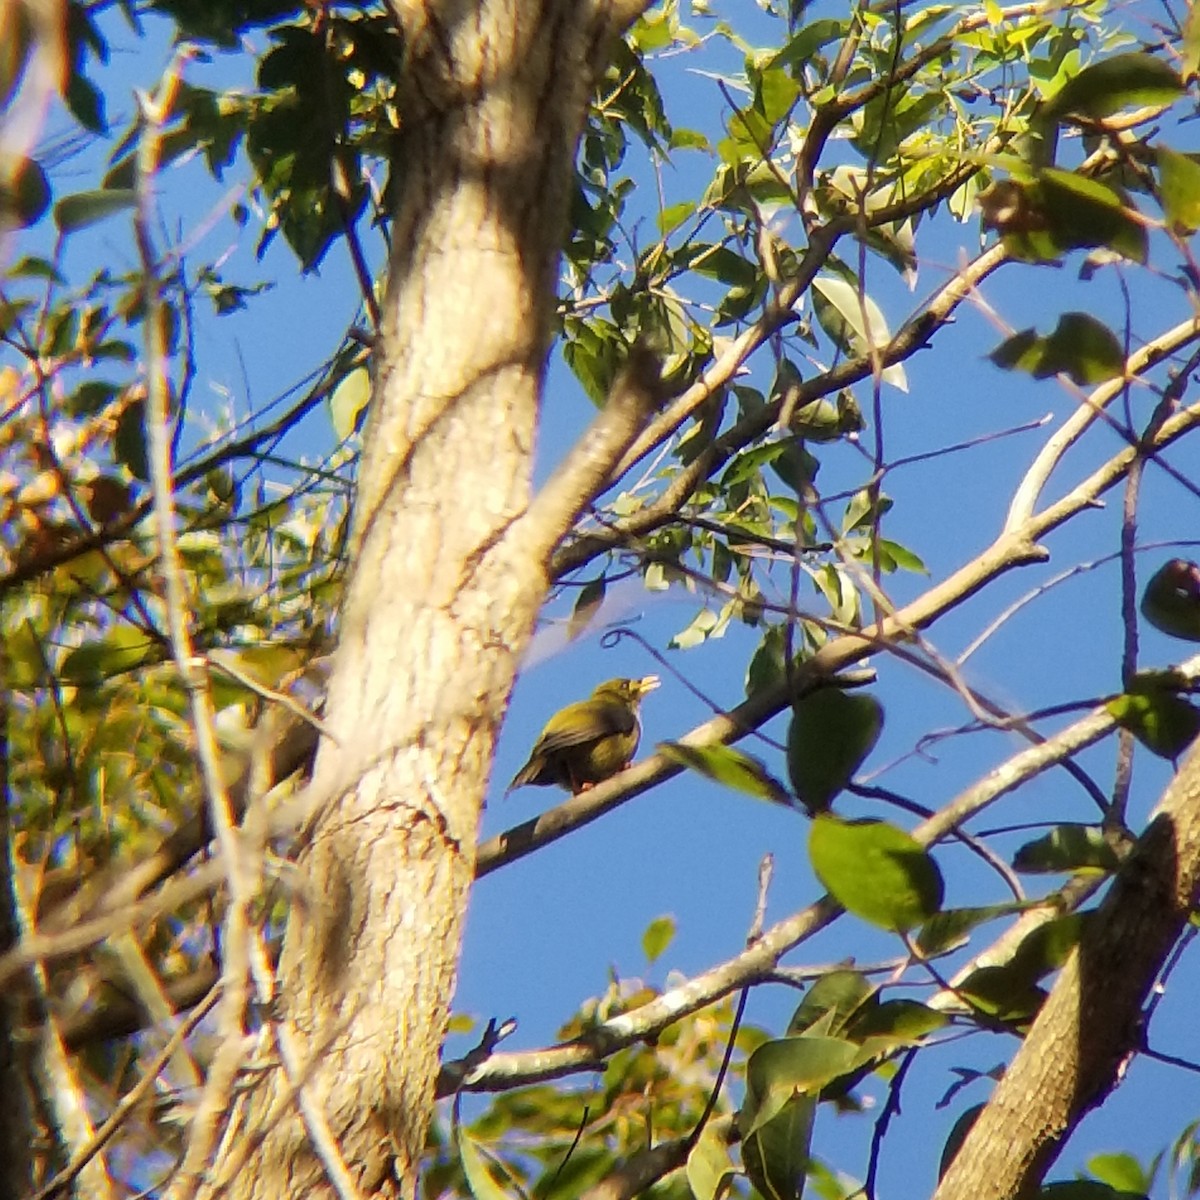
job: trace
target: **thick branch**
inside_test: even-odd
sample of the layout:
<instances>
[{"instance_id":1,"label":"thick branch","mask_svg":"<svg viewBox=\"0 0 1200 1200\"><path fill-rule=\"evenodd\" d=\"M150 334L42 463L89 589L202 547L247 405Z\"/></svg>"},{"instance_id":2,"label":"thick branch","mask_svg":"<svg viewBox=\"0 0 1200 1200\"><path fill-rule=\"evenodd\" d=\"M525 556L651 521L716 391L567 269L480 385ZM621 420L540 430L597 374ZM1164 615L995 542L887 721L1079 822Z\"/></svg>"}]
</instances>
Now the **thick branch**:
<instances>
[{"instance_id":1,"label":"thick branch","mask_svg":"<svg viewBox=\"0 0 1200 1200\"><path fill-rule=\"evenodd\" d=\"M1080 945L1068 961L1018 1053L940 1183L934 1200L1005 1200L1025 1194L1038 1184L1081 1118L1107 1096L1142 1043L1141 1012L1161 968L1188 921L1200 878L1200 748L1195 746L1167 791L1153 820L1120 871L1094 920L1086 924Z\"/></svg>"},{"instance_id":2,"label":"thick branch","mask_svg":"<svg viewBox=\"0 0 1200 1200\"><path fill-rule=\"evenodd\" d=\"M1026 473L1013 498L1006 522L1006 529L1017 528L1030 519L1043 489L1053 471L1067 451L1100 416L1107 405L1124 391L1131 379L1137 378L1200 336L1200 318L1192 317L1162 334L1130 356L1122 376L1097 386L1045 444Z\"/></svg>"},{"instance_id":3,"label":"thick branch","mask_svg":"<svg viewBox=\"0 0 1200 1200\"><path fill-rule=\"evenodd\" d=\"M646 346L636 345L609 393L604 408L532 502L516 536L524 540L525 548L536 561L545 561L587 507L603 489L616 461L628 450L656 406L661 385L659 359Z\"/></svg>"}]
</instances>

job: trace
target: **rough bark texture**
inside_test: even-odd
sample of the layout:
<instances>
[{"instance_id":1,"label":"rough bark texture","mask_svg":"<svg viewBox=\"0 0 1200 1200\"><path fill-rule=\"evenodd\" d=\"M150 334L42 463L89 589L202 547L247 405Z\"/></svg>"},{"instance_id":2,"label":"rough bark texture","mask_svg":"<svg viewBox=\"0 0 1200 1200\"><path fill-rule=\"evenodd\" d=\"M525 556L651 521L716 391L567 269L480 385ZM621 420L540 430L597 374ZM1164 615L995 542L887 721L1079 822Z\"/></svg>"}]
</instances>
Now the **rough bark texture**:
<instances>
[{"instance_id":1,"label":"rough bark texture","mask_svg":"<svg viewBox=\"0 0 1200 1200\"><path fill-rule=\"evenodd\" d=\"M26 1196L34 1179L33 1161L34 1129L30 1091L29 1052L18 1039L17 998L10 990L0 997L0 1094L5 1097L3 1115L0 1125L0 1198ZM7 951L16 941L19 925L16 910L15 856L12 845L11 810L8 776L8 719L9 715L8 662L4 650L0 647L0 952Z\"/></svg>"},{"instance_id":2,"label":"rough bark texture","mask_svg":"<svg viewBox=\"0 0 1200 1200\"><path fill-rule=\"evenodd\" d=\"M1153 818L1068 961L1018 1053L942 1179L934 1200L996 1200L1032 1195L1080 1119L1107 1096L1142 1041L1141 1015L1152 986L1189 918L1200 881L1200 747L1193 747Z\"/></svg>"},{"instance_id":3,"label":"rough bark texture","mask_svg":"<svg viewBox=\"0 0 1200 1200\"><path fill-rule=\"evenodd\" d=\"M596 61L608 39L613 12L597 0L443 0L442 4L394 0L390 10L405 25L407 93L392 258L371 419L366 432L353 537L354 559L329 694L327 722L336 743L321 746L314 783L331 796L305 847L279 974L283 1018L294 1025L312 1067L311 1085L360 1192L378 1197L413 1196L473 872L478 817L498 729L519 659L544 596L546 545L519 535L529 504L531 456L555 296L555 269L567 213L574 151ZM265 1143L230 1183L234 1197L319 1197L334 1194L291 1104L278 1103L287 1086L276 1071L248 1118L249 1129L271 1124Z\"/></svg>"}]
</instances>

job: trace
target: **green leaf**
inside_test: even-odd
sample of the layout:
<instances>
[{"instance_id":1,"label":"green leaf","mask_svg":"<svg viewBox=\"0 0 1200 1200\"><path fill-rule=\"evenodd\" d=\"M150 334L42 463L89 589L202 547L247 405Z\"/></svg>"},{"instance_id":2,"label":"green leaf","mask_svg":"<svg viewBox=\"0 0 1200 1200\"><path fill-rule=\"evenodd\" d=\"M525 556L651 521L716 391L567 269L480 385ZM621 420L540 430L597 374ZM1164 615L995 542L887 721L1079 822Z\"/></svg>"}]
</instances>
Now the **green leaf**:
<instances>
[{"instance_id":1,"label":"green leaf","mask_svg":"<svg viewBox=\"0 0 1200 1200\"><path fill-rule=\"evenodd\" d=\"M881 821L845 821L823 812L814 819L809 840L809 856L820 882L847 911L888 930L903 931L914 928L930 918L941 906L944 890L941 873L932 857L907 832Z\"/></svg>"},{"instance_id":2,"label":"green leaf","mask_svg":"<svg viewBox=\"0 0 1200 1200\"><path fill-rule=\"evenodd\" d=\"M1176 558L1169 561L1157 571L1146 586L1141 603L1141 612L1154 627L1171 636L1190 641L1200 641L1200 564Z\"/></svg>"},{"instance_id":3,"label":"green leaf","mask_svg":"<svg viewBox=\"0 0 1200 1200\"><path fill-rule=\"evenodd\" d=\"M867 1045L877 1056L897 1047L917 1044L929 1034L946 1026L949 1022L949 1016L915 1000L901 998L866 1007L851 1020L844 1034L846 1038L862 1045Z\"/></svg>"},{"instance_id":4,"label":"green leaf","mask_svg":"<svg viewBox=\"0 0 1200 1200\"><path fill-rule=\"evenodd\" d=\"M800 438L789 438L774 444L781 447L780 452L769 460L770 467L783 482L799 495L805 491L813 482L819 469L819 462L804 446Z\"/></svg>"},{"instance_id":5,"label":"green leaf","mask_svg":"<svg viewBox=\"0 0 1200 1200\"><path fill-rule=\"evenodd\" d=\"M742 1141L742 1159L748 1177L763 1200L802 1200L809 1161L813 1126L817 1104L816 1097L808 1095L793 1095L784 1102L777 1112Z\"/></svg>"},{"instance_id":6,"label":"green leaf","mask_svg":"<svg viewBox=\"0 0 1200 1200\"><path fill-rule=\"evenodd\" d=\"M670 150L681 149L690 149L706 151L711 151L711 146L709 140L702 132L685 128L674 128L669 141Z\"/></svg>"},{"instance_id":7,"label":"green leaf","mask_svg":"<svg viewBox=\"0 0 1200 1200\"><path fill-rule=\"evenodd\" d=\"M844 1074L852 1067L858 1048L849 1041L831 1037L795 1036L765 1042L752 1052L746 1066L746 1096L737 1121L744 1139L780 1112L789 1099L798 1094L816 1096L824 1085Z\"/></svg>"},{"instance_id":8,"label":"green leaf","mask_svg":"<svg viewBox=\"0 0 1200 1200\"><path fill-rule=\"evenodd\" d=\"M1098 180L1055 168L1043 168L1033 183L1011 179L995 181L977 197L986 226L999 230L1009 251L1017 258L1036 262L1056 260L1071 249L1106 247L1134 262L1145 263L1148 252L1148 234L1127 194Z\"/></svg>"},{"instance_id":9,"label":"green leaf","mask_svg":"<svg viewBox=\"0 0 1200 1200\"><path fill-rule=\"evenodd\" d=\"M1063 372L1080 386L1090 385L1121 376L1125 368L1125 357L1121 343L1103 323L1086 313L1070 312L1061 316L1054 331L1046 337L1040 337L1030 328L1007 339L988 356L1001 369L1021 369L1042 380Z\"/></svg>"},{"instance_id":10,"label":"green leaf","mask_svg":"<svg viewBox=\"0 0 1200 1200\"><path fill-rule=\"evenodd\" d=\"M1039 175L1042 203L1053 234L1063 249L1107 247L1136 263L1145 263L1148 255L1148 232L1130 212L1136 208L1128 196L1119 189L1076 173L1054 168L1045 168Z\"/></svg>"},{"instance_id":11,"label":"green leaf","mask_svg":"<svg viewBox=\"0 0 1200 1200\"><path fill-rule=\"evenodd\" d=\"M958 947L968 940L967 935L980 924L1024 910L1026 906L1017 902L997 905L949 909L933 914L922 927L916 941L917 946L923 955L930 957Z\"/></svg>"},{"instance_id":12,"label":"green leaf","mask_svg":"<svg viewBox=\"0 0 1200 1200\"><path fill-rule=\"evenodd\" d=\"M675 742L662 742L655 749L665 757L718 783L759 799L769 800L792 807L792 798L782 784L769 773L760 761L729 746L719 745L703 747L691 746Z\"/></svg>"},{"instance_id":13,"label":"green leaf","mask_svg":"<svg viewBox=\"0 0 1200 1200\"><path fill-rule=\"evenodd\" d=\"M877 700L867 694L851 694L835 686L819 688L800 699L795 705L788 733L787 754L789 776L795 793L811 814L824 812L866 758L879 738L883 723L883 709Z\"/></svg>"},{"instance_id":14,"label":"green leaf","mask_svg":"<svg viewBox=\"0 0 1200 1200\"><path fill-rule=\"evenodd\" d=\"M1200 164L1191 156L1179 153L1166 147L1159 147L1156 151L1160 180L1160 197L1166 218L1172 227L1182 233L1192 233L1200 229Z\"/></svg>"},{"instance_id":15,"label":"green leaf","mask_svg":"<svg viewBox=\"0 0 1200 1200\"><path fill-rule=\"evenodd\" d=\"M975 1122L986 1105L981 1103L964 1111L956 1120L948 1135L944 1144L939 1165L939 1179L943 1176L959 1150Z\"/></svg>"},{"instance_id":16,"label":"green leaf","mask_svg":"<svg viewBox=\"0 0 1200 1200\"><path fill-rule=\"evenodd\" d=\"M370 374L366 367L359 367L349 372L338 384L329 399L331 418L337 438L343 440L356 431L369 402L371 391Z\"/></svg>"},{"instance_id":17,"label":"green leaf","mask_svg":"<svg viewBox=\"0 0 1200 1200\"><path fill-rule=\"evenodd\" d=\"M114 455L131 473L136 479L149 483L150 477L145 429L145 405L142 400L128 404L118 419L113 439Z\"/></svg>"},{"instance_id":18,"label":"green leaf","mask_svg":"<svg viewBox=\"0 0 1200 1200\"><path fill-rule=\"evenodd\" d=\"M1185 91L1178 73L1165 60L1143 52L1131 52L1110 57L1090 65L1065 84L1046 104L1045 113L1050 117L1074 114L1094 118L1104 118L1125 108L1172 103Z\"/></svg>"},{"instance_id":19,"label":"green leaf","mask_svg":"<svg viewBox=\"0 0 1200 1200\"><path fill-rule=\"evenodd\" d=\"M64 683L87 686L94 686L113 676L133 670L150 660L157 661L161 656L160 645L140 630L128 625L118 625L107 631L101 639L86 643L71 651L65 656L59 669L59 676Z\"/></svg>"},{"instance_id":20,"label":"green leaf","mask_svg":"<svg viewBox=\"0 0 1200 1200\"><path fill-rule=\"evenodd\" d=\"M980 1012L997 1020L1017 1024L1025 1023L1036 1014L1045 998L1045 992L1039 988L1023 967L1010 965L983 967L971 972L956 988L956 994Z\"/></svg>"},{"instance_id":21,"label":"green leaf","mask_svg":"<svg viewBox=\"0 0 1200 1200\"><path fill-rule=\"evenodd\" d=\"M770 124L775 125L790 113L800 93L799 86L790 73L781 67L769 67L762 71L756 82L754 103Z\"/></svg>"},{"instance_id":22,"label":"green leaf","mask_svg":"<svg viewBox=\"0 0 1200 1200\"><path fill-rule=\"evenodd\" d=\"M1106 707L1119 724L1130 731L1154 753L1170 760L1176 760L1200 732L1200 711L1192 704L1167 689L1151 688L1146 691L1125 693L1109 701Z\"/></svg>"},{"instance_id":23,"label":"green leaf","mask_svg":"<svg viewBox=\"0 0 1200 1200\"><path fill-rule=\"evenodd\" d=\"M510 1194L503 1189L494 1179L476 1142L459 1126L457 1130L457 1140L461 1164L474 1200L511 1200Z\"/></svg>"},{"instance_id":24,"label":"green leaf","mask_svg":"<svg viewBox=\"0 0 1200 1200\"><path fill-rule=\"evenodd\" d=\"M768 626L759 645L751 658L747 671L745 682L746 696L750 697L763 690L775 686L786 677L786 632L782 625Z\"/></svg>"},{"instance_id":25,"label":"green leaf","mask_svg":"<svg viewBox=\"0 0 1200 1200\"><path fill-rule=\"evenodd\" d=\"M642 947L648 962L654 963L669 946L675 935L676 929L675 919L669 915L665 915L650 922L643 934L642 941Z\"/></svg>"},{"instance_id":26,"label":"green leaf","mask_svg":"<svg viewBox=\"0 0 1200 1200\"><path fill-rule=\"evenodd\" d=\"M862 973L848 968L835 968L822 975L811 987L796 1010L787 1028L788 1035L796 1035L819 1026L820 1033L839 1035L851 1020L864 1006L877 1001L877 990Z\"/></svg>"},{"instance_id":27,"label":"green leaf","mask_svg":"<svg viewBox=\"0 0 1200 1200\"><path fill-rule=\"evenodd\" d=\"M596 579L588 582L581 588L567 625L567 636L569 641L576 638L585 631L604 602L606 591L606 578L602 575Z\"/></svg>"},{"instance_id":28,"label":"green leaf","mask_svg":"<svg viewBox=\"0 0 1200 1200\"><path fill-rule=\"evenodd\" d=\"M30 158L25 158L17 165L8 169L0 179L0 232L7 226L26 228L36 223L45 213L50 203L51 189L45 172L38 162ZM12 274L22 273L14 267ZM30 262L34 260L26 259L22 262Z\"/></svg>"},{"instance_id":29,"label":"green leaf","mask_svg":"<svg viewBox=\"0 0 1200 1200\"><path fill-rule=\"evenodd\" d=\"M658 215L657 223L660 233L665 236L677 228L685 221L694 214L697 205L692 201L683 201L663 209Z\"/></svg>"},{"instance_id":30,"label":"green leaf","mask_svg":"<svg viewBox=\"0 0 1200 1200\"><path fill-rule=\"evenodd\" d=\"M1087 1163L1087 1170L1099 1180L1125 1193L1146 1194L1154 1184L1152 1174L1144 1169L1141 1164L1131 1153L1102 1153L1092 1156Z\"/></svg>"},{"instance_id":31,"label":"green leaf","mask_svg":"<svg viewBox=\"0 0 1200 1200\"><path fill-rule=\"evenodd\" d=\"M1076 913L1059 916L1038 925L1024 937L1011 961L1013 969L1022 972L1028 980L1033 981L1043 979L1063 965L1071 952L1079 943L1088 916Z\"/></svg>"},{"instance_id":32,"label":"green leaf","mask_svg":"<svg viewBox=\"0 0 1200 1200\"><path fill-rule=\"evenodd\" d=\"M1146 1192L1142 1191L1128 1191L1115 1188L1106 1183L1094 1180L1073 1180L1053 1182L1042 1187L1037 1194L1037 1200L1147 1200Z\"/></svg>"},{"instance_id":33,"label":"green leaf","mask_svg":"<svg viewBox=\"0 0 1200 1200\"><path fill-rule=\"evenodd\" d=\"M716 1200L726 1194L729 1183L738 1174L727 1144L709 1121L689 1153L686 1168L687 1181L695 1200Z\"/></svg>"},{"instance_id":34,"label":"green leaf","mask_svg":"<svg viewBox=\"0 0 1200 1200\"><path fill-rule=\"evenodd\" d=\"M1102 830L1096 826L1066 824L1059 826L1044 836L1021 846L1014 855L1013 865L1016 870L1026 873L1050 873L1087 871L1108 873L1118 868L1119 860L1111 845L1106 841Z\"/></svg>"},{"instance_id":35,"label":"green leaf","mask_svg":"<svg viewBox=\"0 0 1200 1200\"><path fill-rule=\"evenodd\" d=\"M65 235L87 227L112 215L132 208L137 200L133 188L88 190L63 197L54 204L54 220L60 232Z\"/></svg>"},{"instance_id":36,"label":"green leaf","mask_svg":"<svg viewBox=\"0 0 1200 1200\"><path fill-rule=\"evenodd\" d=\"M883 312L869 296L862 294L844 279L830 275L819 275L813 280L812 289L815 314L822 327L839 348L857 357L867 357L873 349L882 350L891 339ZM883 369L881 379L905 392L908 388L904 366L898 363Z\"/></svg>"}]
</instances>

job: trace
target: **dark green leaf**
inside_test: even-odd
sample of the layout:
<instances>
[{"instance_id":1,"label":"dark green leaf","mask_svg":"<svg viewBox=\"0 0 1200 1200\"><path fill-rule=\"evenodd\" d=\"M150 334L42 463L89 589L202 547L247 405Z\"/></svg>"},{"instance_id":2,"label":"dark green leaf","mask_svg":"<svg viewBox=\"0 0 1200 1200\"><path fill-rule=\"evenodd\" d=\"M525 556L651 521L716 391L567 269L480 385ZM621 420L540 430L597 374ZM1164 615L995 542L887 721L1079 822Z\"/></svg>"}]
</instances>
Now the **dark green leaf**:
<instances>
[{"instance_id":1,"label":"dark green leaf","mask_svg":"<svg viewBox=\"0 0 1200 1200\"><path fill-rule=\"evenodd\" d=\"M782 784L771 775L760 761L731 747L722 745L699 747L673 742L663 742L655 748L665 757L725 786L755 797L791 806L792 798Z\"/></svg>"},{"instance_id":2,"label":"dark green leaf","mask_svg":"<svg viewBox=\"0 0 1200 1200\"><path fill-rule=\"evenodd\" d=\"M819 688L800 699L795 705L788 735L788 770L793 789L810 813L823 812L846 785L877 742L883 725L883 710L877 700L867 694L851 694L835 686Z\"/></svg>"},{"instance_id":3,"label":"dark green leaf","mask_svg":"<svg viewBox=\"0 0 1200 1200\"><path fill-rule=\"evenodd\" d=\"M72 71L63 97L68 108L77 121L92 133L103 135L108 132L104 97L97 86L79 71Z\"/></svg>"},{"instance_id":4,"label":"dark green leaf","mask_svg":"<svg viewBox=\"0 0 1200 1200\"><path fill-rule=\"evenodd\" d=\"M877 1002L877 990L863 974L848 968L839 968L828 971L813 984L796 1010L787 1028L788 1035L797 1035L814 1028L823 1034L839 1035L856 1014L867 1005Z\"/></svg>"},{"instance_id":5,"label":"dark green leaf","mask_svg":"<svg viewBox=\"0 0 1200 1200\"><path fill-rule=\"evenodd\" d=\"M1101 1181L1089 1180L1057 1181L1043 1186L1037 1194L1037 1200L1147 1200L1146 1192L1119 1190Z\"/></svg>"},{"instance_id":6,"label":"dark green leaf","mask_svg":"<svg viewBox=\"0 0 1200 1200\"><path fill-rule=\"evenodd\" d=\"M1040 980L1057 970L1064 964L1069 954L1078 944L1088 916L1081 914L1066 914L1044 922L1034 928L1021 942L1011 961L1012 968L1031 980Z\"/></svg>"},{"instance_id":7,"label":"dark green leaf","mask_svg":"<svg viewBox=\"0 0 1200 1200\"><path fill-rule=\"evenodd\" d=\"M149 482L150 476L144 423L145 405L141 401L129 404L119 417L113 439L114 453L117 460L125 465L135 478L143 482Z\"/></svg>"},{"instance_id":8,"label":"dark green leaf","mask_svg":"<svg viewBox=\"0 0 1200 1200\"><path fill-rule=\"evenodd\" d=\"M923 925L915 942L922 953L930 957L958 947L968 940L967 935L980 924L1023 910L1025 905L1011 903L998 905L949 909L936 913Z\"/></svg>"},{"instance_id":9,"label":"dark green leaf","mask_svg":"<svg viewBox=\"0 0 1200 1200\"><path fill-rule=\"evenodd\" d=\"M581 588L568 623L567 630L568 640L572 640L579 636L589 625L604 601L606 593L606 578L602 575L596 579L588 582Z\"/></svg>"},{"instance_id":10,"label":"dark green leaf","mask_svg":"<svg viewBox=\"0 0 1200 1200\"><path fill-rule=\"evenodd\" d=\"M1141 612L1154 627L1169 635L1189 641L1200 641L1200 564L1180 559L1172 559L1157 571L1146 586L1141 603Z\"/></svg>"},{"instance_id":11,"label":"dark green leaf","mask_svg":"<svg viewBox=\"0 0 1200 1200\"><path fill-rule=\"evenodd\" d=\"M132 208L136 198L132 188L118 189L103 189L72 194L61 198L54 204L54 220L61 233L66 234L80 230L116 213Z\"/></svg>"},{"instance_id":12,"label":"dark green leaf","mask_svg":"<svg viewBox=\"0 0 1200 1200\"><path fill-rule=\"evenodd\" d=\"M814 818L809 840L809 853L815 874L832 895L846 910L888 930L905 931L920 925L941 907L944 888L940 871L929 853L903 830L881 821L844 821L824 812Z\"/></svg>"},{"instance_id":13,"label":"dark green leaf","mask_svg":"<svg viewBox=\"0 0 1200 1200\"><path fill-rule=\"evenodd\" d=\"M762 690L776 685L786 677L785 642L785 630L780 624L767 627L761 642L750 660L745 682L746 695L750 697Z\"/></svg>"},{"instance_id":14,"label":"dark green leaf","mask_svg":"<svg viewBox=\"0 0 1200 1200\"><path fill-rule=\"evenodd\" d=\"M779 443L782 447L781 452L770 460L770 466L780 479L799 495L809 487L815 478L819 469L819 462L804 446L799 438L791 438Z\"/></svg>"},{"instance_id":15,"label":"dark green leaf","mask_svg":"<svg viewBox=\"0 0 1200 1200\"><path fill-rule=\"evenodd\" d=\"M1162 59L1143 52L1131 52L1112 56L1090 65L1063 86L1048 102L1045 111L1047 116L1054 117L1072 114L1095 118L1103 118L1128 107L1171 103L1184 92L1183 83L1174 69Z\"/></svg>"},{"instance_id":16,"label":"dark green leaf","mask_svg":"<svg viewBox=\"0 0 1200 1200\"><path fill-rule=\"evenodd\" d=\"M745 1099L737 1121L744 1139L777 1114L797 1092L814 1097L825 1084L845 1073L852 1066L858 1048L843 1039L813 1036L797 1036L768 1041L753 1051L747 1063Z\"/></svg>"},{"instance_id":17,"label":"dark green leaf","mask_svg":"<svg viewBox=\"0 0 1200 1200\"><path fill-rule=\"evenodd\" d=\"M1155 151L1160 178L1160 196L1167 221L1178 231L1186 234L1200 230L1200 164L1191 156L1179 153L1166 147L1160 147Z\"/></svg>"},{"instance_id":18,"label":"dark green leaf","mask_svg":"<svg viewBox=\"0 0 1200 1200\"><path fill-rule=\"evenodd\" d=\"M1041 338L1030 328L1008 338L988 356L992 362L1004 369L1022 369L1042 380L1063 372L1081 387L1120 377L1125 370L1125 356L1120 341L1105 325L1086 313L1072 312L1061 315L1054 332Z\"/></svg>"},{"instance_id":19,"label":"dark green leaf","mask_svg":"<svg viewBox=\"0 0 1200 1200\"><path fill-rule=\"evenodd\" d=\"M980 1103L964 1111L956 1120L944 1144L939 1165L939 1179L943 1176L961 1147L972 1127L986 1105Z\"/></svg>"},{"instance_id":20,"label":"dark green leaf","mask_svg":"<svg viewBox=\"0 0 1200 1200\"><path fill-rule=\"evenodd\" d=\"M908 999L895 999L866 1007L856 1014L844 1031L845 1038L860 1044L868 1044L877 1055L895 1047L916 1044L930 1033L942 1028L950 1021L947 1015L917 1001Z\"/></svg>"},{"instance_id":21,"label":"dark green leaf","mask_svg":"<svg viewBox=\"0 0 1200 1200\"><path fill-rule=\"evenodd\" d=\"M808 1166L813 1124L817 1103L816 1098L809 1095L794 1095L787 1099L774 1115L742 1141L742 1157L746 1172L758 1193L765 1200L802 1200Z\"/></svg>"},{"instance_id":22,"label":"dark green leaf","mask_svg":"<svg viewBox=\"0 0 1200 1200\"><path fill-rule=\"evenodd\" d=\"M1117 855L1099 827L1080 825L1060 825L1046 835L1019 848L1012 859L1015 870L1027 873L1054 873L1087 870L1109 873L1119 866Z\"/></svg>"},{"instance_id":23,"label":"dark green leaf","mask_svg":"<svg viewBox=\"0 0 1200 1200\"><path fill-rule=\"evenodd\" d=\"M1200 732L1200 711L1188 701L1168 690L1153 688L1144 692L1124 693L1108 702L1107 709L1121 726L1129 730L1154 753L1171 760L1177 759Z\"/></svg>"},{"instance_id":24,"label":"dark green leaf","mask_svg":"<svg viewBox=\"0 0 1200 1200\"><path fill-rule=\"evenodd\" d=\"M0 185L0 232L7 226L25 228L35 224L45 213L50 203L51 193L49 182L44 170L34 159L26 158L18 166L7 169L5 181Z\"/></svg>"},{"instance_id":25,"label":"dark green leaf","mask_svg":"<svg viewBox=\"0 0 1200 1200\"><path fill-rule=\"evenodd\" d=\"M997 1020L1018 1024L1026 1022L1036 1014L1045 998L1045 993L1029 976L1023 968L1010 965L983 967L971 972L956 988L956 994L982 1013Z\"/></svg>"}]
</instances>

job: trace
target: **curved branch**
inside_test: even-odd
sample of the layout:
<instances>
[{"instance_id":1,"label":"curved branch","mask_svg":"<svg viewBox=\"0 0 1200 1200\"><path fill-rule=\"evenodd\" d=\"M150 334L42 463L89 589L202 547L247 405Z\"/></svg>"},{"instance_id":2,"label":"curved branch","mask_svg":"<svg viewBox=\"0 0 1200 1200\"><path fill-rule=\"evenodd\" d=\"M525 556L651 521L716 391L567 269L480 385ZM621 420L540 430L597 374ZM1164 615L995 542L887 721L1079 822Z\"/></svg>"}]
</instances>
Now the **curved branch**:
<instances>
[{"instance_id":1,"label":"curved branch","mask_svg":"<svg viewBox=\"0 0 1200 1200\"><path fill-rule=\"evenodd\" d=\"M661 386L661 364L647 346L634 345L625 366L611 388L603 409L536 496L512 534L535 560L543 563L586 508L602 490L615 463L628 449L658 403Z\"/></svg>"},{"instance_id":2,"label":"curved branch","mask_svg":"<svg viewBox=\"0 0 1200 1200\"><path fill-rule=\"evenodd\" d=\"M574 1041L540 1050L496 1053L482 1062L472 1059L444 1064L437 1084L440 1096L459 1090L497 1091L595 1068L608 1055L640 1040L657 1035L669 1025L740 988L771 979L781 957L841 914L841 908L827 896L771 927L748 949L631 1011L607 1020ZM1031 747L1007 760L912 831L917 841L926 846L936 843L1001 797L1094 743L1112 730L1116 722L1102 707L1037 746ZM1199 655L1187 664L1188 677L1200 678Z\"/></svg>"},{"instance_id":3,"label":"curved branch","mask_svg":"<svg viewBox=\"0 0 1200 1200\"><path fill-rule=\"evenodd\" d=\"M1031 520L1039 497L1053 471L1067 451L1098 418L1108 404L1123 392L1129 381L1157 365L1184 346L1200 337L1200 318L1194 316L1175 326L1141 348L1129 357L1122 376L1102 384L1093 389L1057 432L1047 441L1027 471L1014 495L1004 527L1009 531Z\"/></svg>"},{"instance_id":4,"label":"curved branch","mask_svg":"<svg viewBox=\"0 0 1200 1200\"><path fill-rule=\"evenodd\" d=\"M563 546L551 559L551 578L556 580L614 548L654 530L677 515L680 505L739 449L766 432L778 418L781 405L778 400L738 422L688 465L652 504L629 517ZM871 376L877 363L882 369L903 361L922 348L978 284L1010 258L1001 243L989 248L954 276L919 313L909 320L878 353L848 360L822 374L801 382L790 399L796 408ZM617 466L610 482L627 470L669 434L717 389L730 380L747 355L771 334L765 313L701 378L655 420L651 422ZM791 292L782 288L781 298Z\"/></svg>"}]
</instances>

